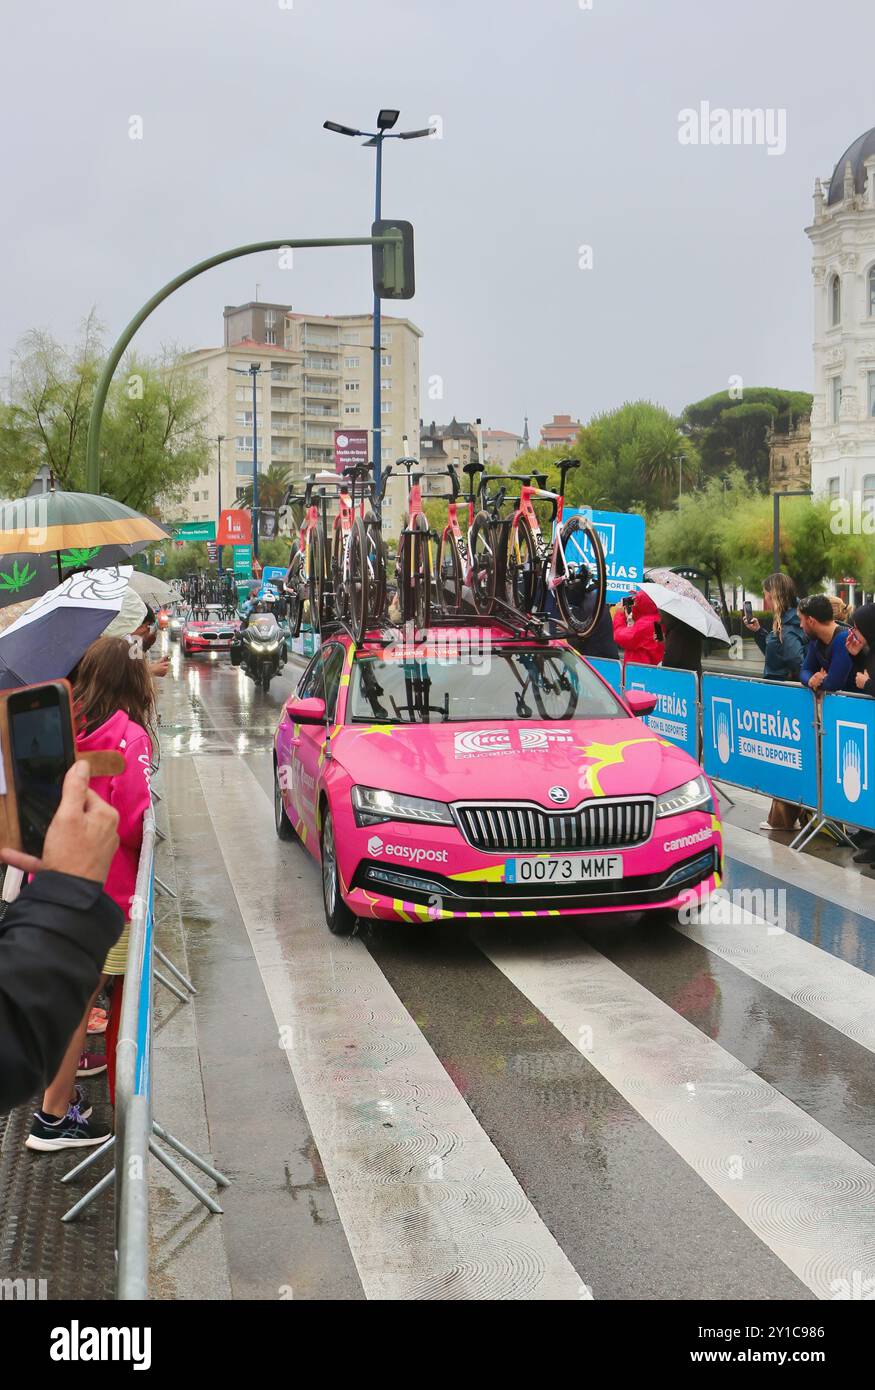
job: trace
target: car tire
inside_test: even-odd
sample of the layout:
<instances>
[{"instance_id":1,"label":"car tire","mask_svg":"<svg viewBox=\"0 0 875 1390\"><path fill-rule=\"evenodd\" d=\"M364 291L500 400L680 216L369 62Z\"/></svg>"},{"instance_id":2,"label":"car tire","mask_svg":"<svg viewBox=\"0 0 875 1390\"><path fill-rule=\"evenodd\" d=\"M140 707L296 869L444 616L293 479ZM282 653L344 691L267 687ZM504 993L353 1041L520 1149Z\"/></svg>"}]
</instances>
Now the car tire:
<instances>
[{"instance_id":1,"label":"car tire","mask_svg":"<svg viewBox=\"0 0 875 1390\"><path fill-rule=\"evenodd\" d=\"M356 916L345 903L341 894L332 815L326 804L324 811L320 837L320 852L324 910L327 925L332 934L342 936L350 935L355 929L357 922Z\"/></svg>"},{"instance_id":2,"label":"car tire","mask_svg":"<svg viewBox=\"0 0 875 1390\"><path fill-rule=\"evenodd\" d=\"M297 838L294 827L289 819L283 803L280 789L277 764L274 760L274 807L275 827L278 838L283 841L291 841Z\"/></svg>"}]
</instances>

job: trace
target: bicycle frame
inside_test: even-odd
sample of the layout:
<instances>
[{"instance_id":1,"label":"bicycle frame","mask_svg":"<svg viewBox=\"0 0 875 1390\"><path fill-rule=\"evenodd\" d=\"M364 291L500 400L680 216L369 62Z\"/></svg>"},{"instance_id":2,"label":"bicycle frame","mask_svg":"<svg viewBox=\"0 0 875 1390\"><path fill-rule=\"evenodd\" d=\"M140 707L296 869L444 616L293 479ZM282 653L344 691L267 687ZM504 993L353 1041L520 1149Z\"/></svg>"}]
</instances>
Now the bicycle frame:
<instances>
[{"instance_id":1,"label":"bicycle frame","mask_svg":"<svg viewBox=\"0 0 875 1390\"><path fill-rule=\"evenodd\" d=\"M511 521L511 533L515 550L519 553L517 536L520 519L524 517L531 530L539 563L545 567L546 583L553 590L565 581L566 574L557 575L556 559L563 520L564 495L527 484L521 488L519 500ZM544 536L533 505L534 500L549 500L554 504L552 522L553 538L548 541Z\"/></svg>"}]
</instances>

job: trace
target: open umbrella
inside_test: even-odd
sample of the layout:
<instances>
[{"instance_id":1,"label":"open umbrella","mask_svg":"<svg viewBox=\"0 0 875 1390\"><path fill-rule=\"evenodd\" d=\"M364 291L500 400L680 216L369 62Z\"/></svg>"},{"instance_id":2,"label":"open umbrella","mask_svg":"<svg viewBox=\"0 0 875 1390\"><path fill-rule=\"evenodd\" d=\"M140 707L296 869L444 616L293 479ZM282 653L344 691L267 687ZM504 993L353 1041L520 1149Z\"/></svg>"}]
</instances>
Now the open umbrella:
<instances>
[{"instance_id":1,"label":"open umbrella","mask_svg":"<svg viewBox=\"0 0 875 1390\"><path fill-rule=\"evenodd\" d=\"M121 611L126 600L135 599L141 619L146 607L129 587L130 565L102 570L91 570L75 574L31 604L23 614L0 635L0 690L65 677L78 662L90 644L105 631Z\"/></svg>"},{"instance_id":2,"label":"open umbrella","mask_svg":"<svg viewBox=\"0 0 875 1390\"><path fill-rule=\"evenodd\" d=\"M105 568L123 564L147 545L168 539L168 532L152 519L109 497L56 490L6 503L0 509L0 606L43 594L63 580L65 571L86 566Z\"/></svg>"},{"instance_id":3,"label":"open umbrella","mask_svg":"<svg viewBox=\"0 0 875 1390\"><path fill-rule=\"evenodd\" d=\"M660 610L669 614L706 637L729 645L731 641L724 625L704 596L690 581L666 568L645 568L645 581L639 584L638 588L649 595Z\"/></svg>"},{"instance_id":4,"label":"open umbrella","mask_svg":"<svg viewBox=\"0 0 875 1390\"><path fill-rule=\"evenodd\" d=\"M151 607L158 608L173 602L178 596L168 583L158 577L152 576L141 571L134 570L131 576L130 584L136 593Z\"/></svg>"}]
</instances>

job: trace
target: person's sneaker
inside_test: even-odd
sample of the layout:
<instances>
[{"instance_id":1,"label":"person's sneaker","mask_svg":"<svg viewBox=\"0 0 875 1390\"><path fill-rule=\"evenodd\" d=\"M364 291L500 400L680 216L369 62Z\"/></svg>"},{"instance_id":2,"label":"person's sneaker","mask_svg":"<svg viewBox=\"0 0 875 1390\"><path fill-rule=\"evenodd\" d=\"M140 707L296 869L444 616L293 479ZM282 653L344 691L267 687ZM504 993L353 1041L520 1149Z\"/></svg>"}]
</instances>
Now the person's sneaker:
<instances>
[{"instance_id":1,"label":"person's sneaker","mask_svg":"<svg viewBox=\"0 0 875 1390\"><path fill-rule=\"evenodd\" d=\"M97 1146L105 1142L110 1136L111 1130L106 1126L92 1124L82 1117L76 1105L71 1105L65 1116L57 1120L48 1121L42 1112L35 1112L32 1127L25 1144L29 1149L42 1152Z\"/></svg>"},{"instance_id":2,"label":"person's sneaker","mask_svg":"<svg viewBox=\"0 0 875 1390\"><path fill-rule=\"evenodd\" d=\"M84 1087L76 1084L74 1088L74 1098L71 1104L77 1108L81 1119L86 1120L90 1118L93 1108L88 1101L87 1093Z\"/></svg>"},{"instance_id":3,"label":"person's sneaker","mask_svg":"<svg viewBox=\"0 0 875 1390\"><path fill-rule=\"evenodd\" d=\"M94 1007L90 1011L87 1029L88 1035L98 1035L106 1032L108 1020L107 1012L105 1009Z\"/></svg>"},{"instance_id":4,"label":"person's sneaker","mask_svg":"<svg viewBox=\"0 0 875 1390\"><path fill-rule=\"evenodd\" d=\"M105 1053L95 1053L85 1052L80 1055L77 1066L76 1078L97 1076L107 1070L107 1061Z\"/></svg>"}]
</instances>

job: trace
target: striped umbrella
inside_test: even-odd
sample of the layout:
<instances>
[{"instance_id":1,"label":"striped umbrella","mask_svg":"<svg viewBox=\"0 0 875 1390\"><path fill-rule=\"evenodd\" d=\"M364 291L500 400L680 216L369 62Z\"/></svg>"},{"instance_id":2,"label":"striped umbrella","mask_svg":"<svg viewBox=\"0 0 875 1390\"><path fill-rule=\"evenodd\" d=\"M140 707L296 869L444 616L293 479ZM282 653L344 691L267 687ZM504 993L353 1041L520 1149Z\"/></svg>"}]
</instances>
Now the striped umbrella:
<instances>
[{"instance_id":1,"label":"striped umbrella","mask_svg":"<svg viewBox=\"0 0 875 1390\"><path fill-rule=\"evenodd\" d=\"M113 499L96 495L54 490L7 503L0 507L0 608L42 595L64 578L65 572L84 567L101 568L122 564L151 543L167 540L169 533L155 521Z\"/></svg>"}]
</instances>

